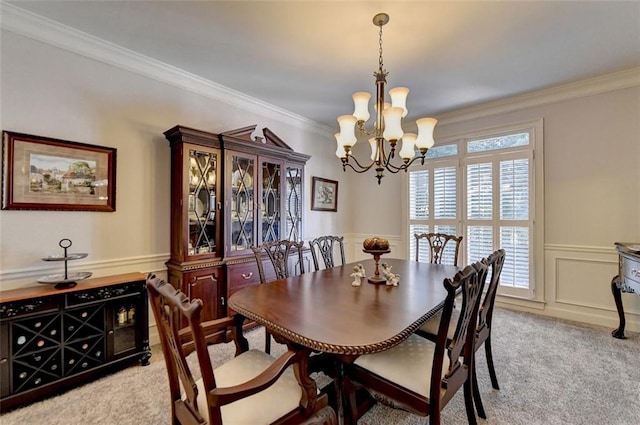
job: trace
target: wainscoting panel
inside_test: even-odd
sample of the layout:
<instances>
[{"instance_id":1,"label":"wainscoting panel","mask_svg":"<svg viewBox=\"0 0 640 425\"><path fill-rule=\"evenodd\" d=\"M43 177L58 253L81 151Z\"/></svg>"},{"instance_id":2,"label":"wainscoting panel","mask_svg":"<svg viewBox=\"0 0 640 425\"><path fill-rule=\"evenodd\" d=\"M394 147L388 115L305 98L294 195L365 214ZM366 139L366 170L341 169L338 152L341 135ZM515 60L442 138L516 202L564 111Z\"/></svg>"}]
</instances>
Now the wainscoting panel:
<instances>
[{"instance_id":1,"label":"wainscoting panel","mask_svg":"<svg viewBox=\"0 0 640 425\"><path fill-rule=\"evenodd\" d=\"M617 272L617 264L609 261L591 260L576 258L567 258L555 257L555 302L578 306L612 310L612 298L609 284L612 278Z\"/></svg>"},{"instance_id":2,"label":"wainscoting panel","mask_svg":"<svg viewBox=\"0 0 640 425\"><path fill-rule=\"evenodd\" d=\"M618 274L618 256L615 248L561 245L545 245L545 292L546 296L544 314L565 319L579 321L614 328L618 326L618 316L611 290L611 279ZM640 332L640 296L632 294L623 294L623 301L628 331L635 332Z\"/></svg>"}]
</instances>

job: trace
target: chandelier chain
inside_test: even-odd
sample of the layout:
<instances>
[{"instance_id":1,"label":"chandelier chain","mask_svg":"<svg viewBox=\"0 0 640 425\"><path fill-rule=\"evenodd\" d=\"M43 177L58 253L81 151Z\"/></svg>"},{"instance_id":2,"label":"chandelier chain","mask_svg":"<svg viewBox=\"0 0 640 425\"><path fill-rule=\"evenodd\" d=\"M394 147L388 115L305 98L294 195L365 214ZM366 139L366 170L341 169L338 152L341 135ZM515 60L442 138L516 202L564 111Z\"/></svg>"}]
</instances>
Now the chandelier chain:
<instances>
[{"instance_id":1,"label":"chandelier chain","mask_svg":"<svg viewBox=\"0 0 640 425\"><path fill-rule=\"evenodd\" d=\"M380 25L379 30L379 68L381 72L383 69L383 38L382 40L383 32L382 25Z\"/></svg>"}]
</instances>

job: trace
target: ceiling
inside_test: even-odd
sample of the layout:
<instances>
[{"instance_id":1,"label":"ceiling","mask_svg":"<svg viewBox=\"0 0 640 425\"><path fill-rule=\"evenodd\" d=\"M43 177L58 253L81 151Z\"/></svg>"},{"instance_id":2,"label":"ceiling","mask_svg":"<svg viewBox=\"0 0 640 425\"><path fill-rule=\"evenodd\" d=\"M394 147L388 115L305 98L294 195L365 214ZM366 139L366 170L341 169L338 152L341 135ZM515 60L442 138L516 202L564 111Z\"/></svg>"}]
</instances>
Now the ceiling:
<instances>
[{"instance_id":1,"label":"ceiling","mask_svg":"<svg viewBox=\"0 0 640 425\"><path fill-rule=\"evenodd\" d=\"M640 66L640 2L581 2L387 1L383 2L359 1L63 1L6 1L13 5L249 95L335 129L337 116L353 113L352 92L375 90L373 73L378 67L378 29L371 21L377 12L388 12L391 21L384 27L384 66L388 72L388 87L405 86L411 89L407 103L410 113L407 119L413 119L526 92Z\"/></svg>"}]
</instances>

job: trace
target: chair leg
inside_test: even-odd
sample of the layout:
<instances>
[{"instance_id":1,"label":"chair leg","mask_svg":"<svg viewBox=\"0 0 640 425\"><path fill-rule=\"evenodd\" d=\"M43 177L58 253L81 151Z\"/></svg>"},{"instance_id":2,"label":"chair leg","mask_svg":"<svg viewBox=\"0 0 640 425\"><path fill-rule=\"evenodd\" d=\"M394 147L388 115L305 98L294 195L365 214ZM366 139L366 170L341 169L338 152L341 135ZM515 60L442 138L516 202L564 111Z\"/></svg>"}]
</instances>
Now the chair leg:
<instances>
[{"instance_id":1,"label":"chair leg","mask_svg":"<svg viewBox=\"0 0 640 425\"><path fill-rule=\"evenodd\" d=\"M484 341L486 357L492 386L494 389L498 390L500 389L498 383L495 371L493 359L492 355L491 342L491 338L489 334L489 337Z\"/></svg>"},{"instance_id":2,"label":"chair leg","mask_svg":"<svg viewBox=\"0 0 640 425\"><path fill-rule=\"evenodd\" d=\"M463 389L465 404L466 411L469 425L477 425L477 421L476 419L473 398L472 379L473 381L473 372L472 370L470 376L468 376L464 384ZM470 367L473 368L473 362Z\"/></svg>"},{"instance_id":3,"label":"chair leg","mask_svg":"<svg viewBox=\"0 0 640 425\"><path fill-rule=\"evenodd\" d=\"M265 328L265 353L270 354L271 350L271 335Z\"/></svg>"},{"instance_id":4,"label":"chair leg","mask_svg":"<svg viewBox=\"0 0 640 425\"><path fill-rule=\"evenodd\" d=\"M472 373L473 397L478 415L480 417L484 419L488 419L487 418L482 402L477 379L476 369L474 366Z\"/></svg>"}]
</instances>

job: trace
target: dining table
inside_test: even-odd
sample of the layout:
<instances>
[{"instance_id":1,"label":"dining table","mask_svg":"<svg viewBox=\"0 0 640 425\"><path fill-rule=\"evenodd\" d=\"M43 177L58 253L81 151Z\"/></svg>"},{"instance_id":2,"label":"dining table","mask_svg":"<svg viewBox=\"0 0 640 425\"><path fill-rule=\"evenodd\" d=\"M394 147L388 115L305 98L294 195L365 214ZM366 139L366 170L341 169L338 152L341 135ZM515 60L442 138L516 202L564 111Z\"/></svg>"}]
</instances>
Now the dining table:
<instances>
[{"instance_id":1,"label":"dining table","mask_svg":"<svg viewBox=\"0 0 640 425\"><path fill-rule=\"evenodd\" d=\"M444 278L453 278L459 269L455 266L429 263L383 257L381 261L393 273L399 275L398 285L394 286L383 283L369 283L367 278L361 279L361 286L354 286L354 267L362 266L369 277L373 276L376 264L372 258L335 267L302 274L243 289L233 294L228 301L230 307L242 318L250 319L263 326L278 340L285 343L290 347L305 347L319 353L323 353L336 360L337 365L354 360L357 356L387 350L402 342L441 309L447 294L443 284ZM338 365L334 379L339 420L343 420L342 391L342 371Z\"/></svg>"}]
</instances>

